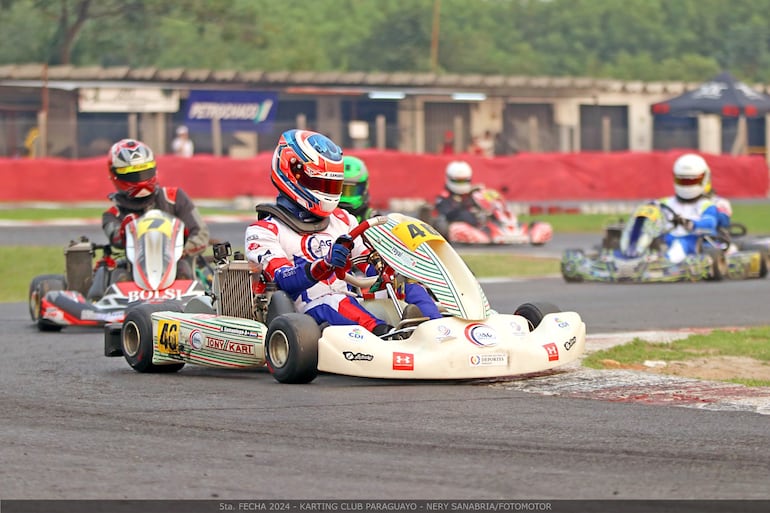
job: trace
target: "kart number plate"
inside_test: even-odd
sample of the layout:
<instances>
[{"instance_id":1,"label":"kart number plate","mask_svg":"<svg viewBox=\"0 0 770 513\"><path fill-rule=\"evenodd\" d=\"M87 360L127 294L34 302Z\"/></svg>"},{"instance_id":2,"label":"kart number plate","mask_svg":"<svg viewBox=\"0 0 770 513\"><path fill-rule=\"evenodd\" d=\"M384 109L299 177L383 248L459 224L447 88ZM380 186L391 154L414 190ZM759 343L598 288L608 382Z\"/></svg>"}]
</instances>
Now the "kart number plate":
<instances>
[{"instance_id":1,"label":"kart number plate","mask_svg":"<svg viewBox=\"0 0 770 513\"><path fill-rule=\"evenodd\" d=\"M158 332L157 347L159 352L162 353L172 355L179 355L179 333L180 327L178 321L158 320Z\"/></svg>"}]
</instances>

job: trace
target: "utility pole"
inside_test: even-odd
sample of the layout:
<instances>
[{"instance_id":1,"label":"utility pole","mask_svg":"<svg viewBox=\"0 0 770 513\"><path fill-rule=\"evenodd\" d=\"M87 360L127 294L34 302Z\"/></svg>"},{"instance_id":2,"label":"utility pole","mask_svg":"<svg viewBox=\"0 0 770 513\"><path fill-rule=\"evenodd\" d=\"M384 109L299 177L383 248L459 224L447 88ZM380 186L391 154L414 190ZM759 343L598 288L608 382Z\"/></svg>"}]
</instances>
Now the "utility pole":
<instances>
[{"instance_id":1,"label":"utility pole","mask_svg":"<svg viewBox=\"0 0 770 513\"><path fill-rule=\"evenodd\" d=\"M438 56L439 34L440 8L441 0L434 0L433 7L432 35L431 44L431 71L435 73L438 71Z\"/></svg>"}]
</instances>

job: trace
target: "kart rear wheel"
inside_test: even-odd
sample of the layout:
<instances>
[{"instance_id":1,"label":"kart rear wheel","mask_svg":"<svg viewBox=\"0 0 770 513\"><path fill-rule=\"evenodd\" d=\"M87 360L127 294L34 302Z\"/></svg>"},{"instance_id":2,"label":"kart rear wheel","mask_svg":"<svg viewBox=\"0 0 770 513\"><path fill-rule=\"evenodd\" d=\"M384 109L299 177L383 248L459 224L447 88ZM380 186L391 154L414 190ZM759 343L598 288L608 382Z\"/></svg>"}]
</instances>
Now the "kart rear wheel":
<instances>
[{"instance_id":1,"label":"kart rear wheel","mask_svg":"<svg viewBox=\"0 0 770 513\"><path fill-rule=\"evenodd\" d=\"M545 302L533 302L521 304L515 311L513 315L518 315L524 317L529 322L530 331L534 331L538 327L542 320L547 314L560 312L562 310L559 307L551 303Z\"/></svg>"},{"instance_id":2,"label":"kart rear wheel","mask_svg":"<svg viewBox=\"0 0 770 513\"><path fill-rule=\"evenodd\" d=\"M151 315L154 312L167 311L182 312L181 304L175 300L162 303L140 304L128 309L121 331L121 346L123 354L128 364L136 371L142 373L175 373L184 367L185 363L178 363L158 365L152 363L153 347L153 337Z\"/></svg>"},{"instance_id":3,"label":"kart rear wheel","mask_svg":"<svg viewBox=\"0 0 770 513\"><path fill-rule=\"evenodd\" d=\"M760 265L759 278L765 278L768 273L768 269L770 265L770 251L767 246L756 244L752 245L748 244L739 248L742 251L755 251L760 253L761 257Z\"/></svg>"},{"instance_id":4,"label":"kart rear wheel","mask_svg":"<svg viewBox=\"0 0 770 513\"><path fill-rule=\"evenodd\" d=\"M36 276L30 283L28 298L29 311L31 319L37 326L40 331L61 331L62 326L41 318L41 310L42 300L49 291L66 289L65 280L64 275L50 274Z\"/></svg>"},{"instance_id":5,"label":"kart rear wheel","mask_svg":"<svg viewBox=\"0 0 770 513\"><path fill-rule=\"evenodd\" d=\"M270 323L265 341L265 355L269 371L278 382L290 384L302 384L311 382L317 376L318 354L318 340L321 335L321 331L315 320L308 315L296 313L287 313L278 316Z\"/></svg>"}]
</instances>

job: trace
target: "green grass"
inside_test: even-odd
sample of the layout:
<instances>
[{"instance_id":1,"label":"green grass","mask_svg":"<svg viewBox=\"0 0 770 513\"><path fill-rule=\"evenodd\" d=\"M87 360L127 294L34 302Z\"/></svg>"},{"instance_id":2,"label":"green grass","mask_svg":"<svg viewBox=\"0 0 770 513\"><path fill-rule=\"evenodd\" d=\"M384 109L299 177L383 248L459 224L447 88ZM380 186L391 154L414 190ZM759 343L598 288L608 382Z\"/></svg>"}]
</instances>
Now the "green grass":
<instances>
[{"instance_id":1,"label":"green grass","mask_svg":"<svg viewBox=\"0 0 770 513\"><path fill-rule=\"evenodd\" d=\"M1 286L0 302L27 302L30 281L36 276L43 274L64 274L65 263L64 248L56 246L0 246L0 268L15 269L13 273L6 274ZM559 272L559 259L519 257L509 255L497 256L491 260L488 255L474 254L463 256L472 271L480 278L505 276L507 277L552 274Z\"/></svg>"},{"instance_id":2,"label":"green grass","mask_svg":"<svg viewBox=\"0 0 770 513\"><path fill-rule=\"evenodd\" d=\"M627 215L611 214L564 214L520 215L521 222L535 220L547 221L552 225L555 233L601 233L607 225ZM0 220L34 220L76 218L85 218L100 219L103 208L96 207L59 209L55 208L3 208L0 204ZM749 234L770 234L770 202L754 203L737 203L733 202L733 221L746 225ZM241 210L204 207L199 209L203 215L253 215L253 210Z\"/></svg>"},{"instance_id":3,"label":"green grass","mask_svg":"<svg viewBox=\"0 0 770 513\"><path fill-rule=\"evenodd\" d=\"M589 354L583 359L583 365L591 368L604 369L603 360L613 360L623 365L640 365L646 360L656 360L670 362L706 357L727 356L736 356L752 358L770 365L770 327L759 327L736 331L716 330L708 334L691 335L688 338L667 343L653 343L636 338L632 342ZM743 379L737 378L728 381L751 386L770 386L770 380Z\"/></svg>"}]
</instances>

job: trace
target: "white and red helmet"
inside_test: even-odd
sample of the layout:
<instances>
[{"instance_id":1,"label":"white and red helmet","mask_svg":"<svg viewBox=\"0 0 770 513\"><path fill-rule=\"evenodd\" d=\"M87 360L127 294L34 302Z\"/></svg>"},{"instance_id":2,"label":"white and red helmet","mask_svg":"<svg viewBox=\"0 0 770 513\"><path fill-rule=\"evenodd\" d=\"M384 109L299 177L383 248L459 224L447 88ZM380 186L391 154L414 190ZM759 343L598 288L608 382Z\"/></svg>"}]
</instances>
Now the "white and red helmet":
<instances>
[{"instance_id":1,"label":"white and red helmet","mask_svg":"<svg viewBox=\"0 0 770 513\"><path fill-rule=\"evenodd\" d=\"M446 166L445 175L446 180L445 185L447 189L454 194L467 194L471 192L472 186L471 182L472 178L472 169L468 163L464 161L452 161Z\"/></svg>"},{"instance_id":2,"label":"white and red helmet","mask_svg":"<svg viewBox=\"0 0 770 513\"><path fill-rule=\"evenodd\" d=\"M111 148L108 157L108 166L110 177L118 191L124 193L131 198L139 198L148 196L154 192L157 186L156 164L153 152L145 143L132 139L123 139L114 144Z\"/></svg>"},{"instance_id":3,"label":"white and red helmet","mask_svg":"<svg viewBox=\"0 0 770 513\"><path fill-rule=\"evenodd\" d=\"M711 182L710 169L704 158L696 154L684 154L676 160L673 167L674 181L674 187L676 196L684 200L693 200L708 192Z\"/></svg>"},{"instance_id":4,"label":"white and red helmet","mask_svg":"<svg viewBox=\"0 0 770 513\"><path fill-rule=\"evenodd\" d=\"M338 206L343 188L344 172L342 149L325 136L316 132L305 130L293 129L282 133L272 159L271 181L278 190L303 209L318 217L328 217Z\"/></svg>"}]
</instances>

